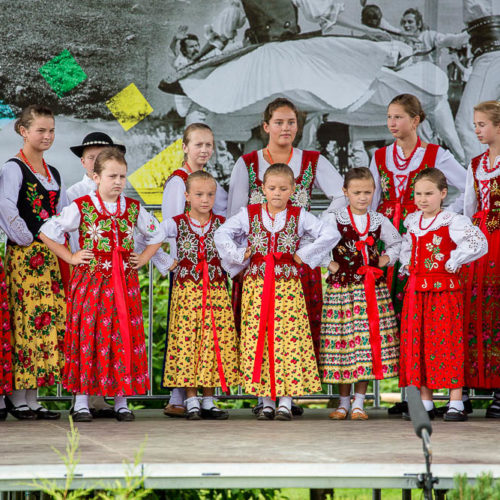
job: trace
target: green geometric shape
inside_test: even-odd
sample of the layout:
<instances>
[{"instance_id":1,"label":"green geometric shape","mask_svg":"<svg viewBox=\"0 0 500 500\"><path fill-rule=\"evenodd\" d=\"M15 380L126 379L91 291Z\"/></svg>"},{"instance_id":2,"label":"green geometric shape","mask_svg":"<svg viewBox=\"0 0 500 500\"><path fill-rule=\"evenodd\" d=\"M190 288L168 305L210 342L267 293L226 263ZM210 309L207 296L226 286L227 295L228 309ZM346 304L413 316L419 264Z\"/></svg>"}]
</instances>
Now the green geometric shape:
<instances>
[{"instance_id":1,"label":"green geometric shape","mask_svg":"<svg viewBox=\"0 0 500 500\"><path fill-rule=\"evenodd\" d=\"M58 97L62 97L66 93L85 80L87 76L83 70L68 50L64 50L59 54L38 69L41 74Z\"/></svg>"}]
</instances>

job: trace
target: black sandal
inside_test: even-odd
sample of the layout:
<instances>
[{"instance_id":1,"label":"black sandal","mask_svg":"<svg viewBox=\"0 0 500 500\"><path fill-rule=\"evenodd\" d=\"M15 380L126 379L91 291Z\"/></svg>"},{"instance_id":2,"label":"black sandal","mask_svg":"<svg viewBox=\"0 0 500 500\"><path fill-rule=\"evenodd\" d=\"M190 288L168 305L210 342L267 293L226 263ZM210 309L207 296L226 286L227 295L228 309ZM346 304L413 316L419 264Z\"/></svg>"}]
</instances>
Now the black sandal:
<instances>
[{"instance_id":1,"label":"black sandal","mask_svg":"<svg viewBox=\"0 0 500 500\"><path fill-rule=\"evenodd\" d=\"M32 410L31 410L27 404L25 404L15 407L8 397L5 398L6 407L9 413L14 417L19 420L37 420L37 414Z\"/></svg>"},{"instance_id":2,"label":"black sandal","mask_svg":"<svg viewBox=\"0 0 500 500\"><path fill-rule=\"evenodd\" d=\"M281 406L277 409L275 418L276 420L285 421L291 421L292 419L292 413L287 407Z\"/></svg>"},{"instance_id":3,"label":"black sandal","mask_svg":"<svg viewBox=\"0 0 500 500\"><path fill-rule=\"evenodd\" d=\"M275 414L275 410L271 407L262 407L257 415L257 420L274 420Z\"/></svg>"}]
</instances>

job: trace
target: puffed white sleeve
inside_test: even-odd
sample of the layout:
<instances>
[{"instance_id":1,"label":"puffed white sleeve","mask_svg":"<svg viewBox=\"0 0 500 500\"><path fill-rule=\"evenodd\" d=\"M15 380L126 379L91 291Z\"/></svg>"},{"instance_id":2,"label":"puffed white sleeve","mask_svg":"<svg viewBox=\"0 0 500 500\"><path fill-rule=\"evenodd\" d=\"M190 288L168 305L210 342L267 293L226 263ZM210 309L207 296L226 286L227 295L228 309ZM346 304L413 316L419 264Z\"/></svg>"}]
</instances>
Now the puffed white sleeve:
<instances>
[{"instance_id":1,"label":"puffed white sleeve","mask_svg":"<svg viewBox=\"0 0 500 500\"><path fill-rule=\"evenodd\" d=\"M167 275L176 258L176 249L173 249L170 245L170 252L165 251L160 247L150 260L163 276ZM163 241L177 237L177 226L175 222L171 217L162 221L159 229L162 235ZM135 251L138 251L138 247L136 243ZM145 250L143 247L141 251Z\"/></svg>"},{"instance_id":2,"label":"puffed white sleeve","mask_svg":"<svg viewBox=\"0 0 500 500\"><path fill-rule=\"evenodd\" d=\"M68 196L67 191L67 190L64 183L61 178L60 192L59 199L56 209L56 213L60 213L62 209L70 204L71 202Z\"/></svg>"},{"instance_id":3,"label":"puffed white sleeve","mask_svg":"<svg viewBox=\"0 0 500 500\"><path fill-rule=\"evenodd\" d=\"M216 181L217 188L216 189L215 200L213 208L213 212L217 215L221 216L226 217L227 210L228 204L228 194L222 186Z\"/></svg>"},{"instance_id":4,"label":"puffed white sleeve","mask_svg":"<svg viewBox=\"0 0 500 500\"><path fill-rule=\"evenodd\" d=\"M243 259L247 248L247 239L249 232L248 212L246 208L241 208L238 213L224 222L214 233L214 241L221 260L222 266L232 278L248 266L249 259Z\"/></svg>"},{"instance_id":5,"label":"puffed white sleeve","mask_svg":"<svg viewBox=\"0 0 500 500\"><path fill-rule=\"evenodd\" d=\"M466 31L459 33L436 33L435 38L435 46L438 48L452 48L459 49L467 44L469 40L469 35Z\"/></svg>"},{"instance_id":6,"label":"puffed white sleeve","mask_svg":"<svg viewBox=\"0 0 500 500\"><path fill-rule=\"evenodd\" d=\"M181 177L175 175L166 184L164 190L162 200L162 217L165 219L179 215L184 212L186 200L185 199L185 185Z\"/></svg>"},{"instance_id":7,"label":"puffed white sleeve","mask_svg":"<svg viewBox=\"0 0 500 500\"><path fill-rule=\"evenodd\" d=\"M342 189L343 185L343 179L342 177L331 163L322 155L319 155L314 186L320 189L331 201L330 207L332 210L342 208L346 206L346 200Z\"/></svg>"},{"instance_id":8,"label":"puffed white sleeve","mask_svg":"<svg viewBox=\"0 0 500 500\"><path fill-rule=\"evenodd\" d=\"M145 244L150 245L160 243L164 240L162 232L160 229L160 225L157 219L151 214L141 205L140 208L138 218L136 224L136 228L139 233L145 238Z\"/></svg>"},{"instance_id":9,"label":"puffed white sleeve","mask_svg":"<svg viewBox=\"0 0 500 500\"><path fill-rule=\"evenodd\" d=\"M477 198L475 190L475 184L473 171L470 163L467 170L466 182L465 186L463 214L466 216L471 218L477 211L478 207Z\"/></svg>"},{"instance_id":10,"label":"puffed white sleeve","mask_svg":"<svg viewBox=\"0 0 500 500\"><path fill-rule=\"evenodd\" d=\"M404 225L407 231L403 236L401 248L399 256L399 262L401 263L401 267L398 274L408 275L409 271L404 266L409 266L411 262L412 242L411 234L409 228L414 223L415 217L415 213L411 213L413 214L408 215L404 221Z\"/></svg>"},{"instance_id":11,"label":"puffed white sleeve","mask_svg":"<svg viewBox=\"0 0 500 500\"><path fill-rule=\"evenodd\" d=\"M445 264L446 269L452 272L458 271L462 265L474 261L487 254L488 250L488 243L486 237L478 227L473 225L470 219L466 216L457 214L452 220L449 227L450 238L455 242L457 246L455 250L451 251L449 260Z\"/></svg>"},{"instance_id":12,"label":"puffed white sleeve","mask_svg":"<svg viewBox=\"0 0 500 500\"><path fill-rule=\"evenodd\" d=\"M344 10L344 3L333 0L325 0L321 1L315 0L292 0L292 3L299 9L300 9L304 16L309 21L319 23L320 27L324 30L333 25L337 22L338 15Z\"/></svg>"},{"instance_id":13,"label":"puffed white sleeve","mask_svg":"<svg viewBox=\"0 0 500 500\"><path fill-rule=\"evenodd\" d=\"M326 261L327 257L340 240L341 236L337 229L337 227L331 224L327 224L302 208L299 219L298 235L301 237L305 236L311 239L311 241L297 250L297 254L303 262L307 264L312 269L316 268Z\"/></svg>"},{"instance_id":14,"label":"puffed white sleeve","mask_svg":"<svg viewBox=\"0 0 500 500\"><path fill-rule=\"evenodd\" d=\"M248 172L244 161L242 157L240 157L234 166L232 171L229 186L229 190L227 206L227 216L230 217L234 216L242 207L246 207L248 204L249 190L249 183Z\"/></svg>"},{"instance_id":15,"label":"puffed white sleeve","mask_svg":"<svg viewBox=\"0 0 500 500\"><path fill-rule=\"evenodd\" d=\"M77 230L80 224L81 218L80 212L76 203L73 203L63 208L59 215L53 216L42 225L39 232L43 232L46 236L60 244L65 244L66 240L65 235L67 233L71 233Z\"/></svg>"},{"instance_id":16,"label":"puffed white sleeve","mask_svg":"<svg viewBox=\"0 0 500 500\"><path fill-rule=\"evenodd\" d=\"M205 37L207 38L208 42L220 50L222 50L227 42L235 38L237 34L237 30L244 26L247 19L244 11L239 1L233 0L215 17L212 24L204 26Z\"/></svg>"},{"instance_id":17,"label":"puffed white sleeve","mask_svg":"<svg viewBox=\"0 0 500 500\"><path fill-rule=\"evenodd\" d=\"M337 221L336 217L334 212L329 209L322 213L320 218L321 222L328 226L332 226L334 228L338 230ZM324 255L320 264L321 267L327 268L332 260L332 255L331 251Z\"/></svg>"},{"instance_id":18,"label":"puffed white sleeve","mask_svg":"<svg viewBox=\"0 0 500 500\"><path fill-rule=\"evenodd\" d=\"M450 184L457 188L460 193L452 203L447 207L450 211L462 213L464 202L464 191L466 184L466 171L462 166L449 151L442 148L439 148L436 158L436 167L442 171Z\"/></svg>"},{"instance_id":19,"label":"puffed white sleeve","mask_svg":"<svg viewBox=\"0 0 500 500\"><path fill-rule=\"evenodd\" d=\"M381 185L379 172L376 164L375 155L373 155L370 164L369 168L373 176L375 184L375 192L372 200L371 209L375 211L377 210L380 202L381 196Z\"/></svg>"},{"instance_id":20,"label":"puffed white sleeve","mask_svg":"<svg viewBox=\"0 0 500 500\"><path fill-rule=\"evenodd\" d=\"M398 260L401 251L402 241L402 237L388 218L384 216L383 221L381 225L381 232L380 237L383 242L385 247L384 254L388 256L390 259L388 266L393 266Z\"/></svg>"},{"instance_id":21,"label":"puffed white sleeve","mask_svg":"<svg viewBox=\"0 0 500 500\"><path fill-rule=\"evenodd\" d=\"M7 161L4 165L0 173L0 226L10 240L21 246L29 246L34 240L33 236L24 220L20 215L17 206L19 191L22 184L22 173L19 166L14 161Z\"/></svg>"}]
</instances>

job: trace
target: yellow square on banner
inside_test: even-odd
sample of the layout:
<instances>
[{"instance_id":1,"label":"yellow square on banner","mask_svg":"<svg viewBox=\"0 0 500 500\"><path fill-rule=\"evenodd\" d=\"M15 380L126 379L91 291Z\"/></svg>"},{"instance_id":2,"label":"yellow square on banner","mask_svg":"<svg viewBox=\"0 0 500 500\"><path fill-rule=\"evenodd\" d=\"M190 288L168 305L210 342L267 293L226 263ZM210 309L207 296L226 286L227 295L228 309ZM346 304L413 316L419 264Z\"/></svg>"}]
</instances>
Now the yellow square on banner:
<instances>
[{"instance_id":1,"label":"yellow square on banner","mask_svg":"<svg viewBox=\"0 0 500 500\"><path fill-rule=\"evenodd\" d=\"M109 109L126 132L127 131L138 123L151 113L153 109L133 82L126 87L105 103Z\"/></svg>"}]
</instances>

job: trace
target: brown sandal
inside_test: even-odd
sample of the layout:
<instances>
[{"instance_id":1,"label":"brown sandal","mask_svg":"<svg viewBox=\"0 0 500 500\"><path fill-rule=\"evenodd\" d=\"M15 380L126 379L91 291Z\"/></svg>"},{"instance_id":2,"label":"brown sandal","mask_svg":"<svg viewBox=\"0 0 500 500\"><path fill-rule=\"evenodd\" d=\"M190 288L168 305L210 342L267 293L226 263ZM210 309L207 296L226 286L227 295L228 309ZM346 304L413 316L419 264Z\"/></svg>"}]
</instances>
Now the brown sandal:
<instances>
[{"instance_id":1,"label":"brown sandal","mask_svg":"<svg viewBox=\"0 0 500 500\"><path fill-rule=\"evenodd\" d=\"M330 413L329 418L333 420L344 420L346 419L348 414L348 410L344 407L341 406L336 409L332 412Z\"/></svg>"},{"instance_id":2,"label":"brown sandal","mask_svg":"<svg viewBox=\"0 0 500 500\"><path fill-rule=\"evenodd\" d=\"M364 409L358 408L354 408L351 413L351 420L368 420L368 415Z\"/></svg>"}]
</instances>

